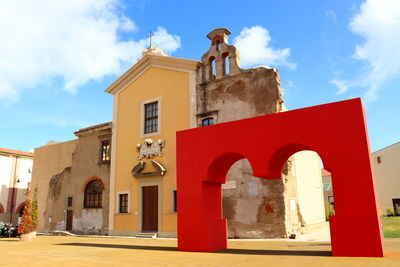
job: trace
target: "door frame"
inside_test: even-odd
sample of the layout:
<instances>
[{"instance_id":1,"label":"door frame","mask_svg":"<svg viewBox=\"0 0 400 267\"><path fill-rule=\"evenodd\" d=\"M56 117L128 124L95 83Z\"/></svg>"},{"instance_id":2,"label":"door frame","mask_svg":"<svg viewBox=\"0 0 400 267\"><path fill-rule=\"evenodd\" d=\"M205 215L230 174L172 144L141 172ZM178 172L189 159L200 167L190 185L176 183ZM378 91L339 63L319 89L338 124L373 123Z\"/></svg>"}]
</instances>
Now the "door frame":
<instances>
[{"instance_id":1,"label":"door frame","mask_svg":"<svg viewBox=\"0 0 400 267\"><path fill-rule=\"evenodd\" d=\"M73 229L73 210L69 209L67 210L66 211L66 219L65 230L68 231L72 231ZM71 215L71 229L68 229L68 216L69 212Z\"/></svg>"},{"instance_id":2,"label":"door frame","mask_svg":"<svg viewBox=\"0 0 400 267\"><path fill-rule=\"evenodd\" d=\"M161 178L149 178L143 177L145 178L140 178L138 189L138 220L138 232L143 232L142 225L143 205L142 201L143 203L142 187L149 186L157 186L158 188L158 229L157 233L162 231L162 201L162 183Z\"/></svg>"}]
</instances>

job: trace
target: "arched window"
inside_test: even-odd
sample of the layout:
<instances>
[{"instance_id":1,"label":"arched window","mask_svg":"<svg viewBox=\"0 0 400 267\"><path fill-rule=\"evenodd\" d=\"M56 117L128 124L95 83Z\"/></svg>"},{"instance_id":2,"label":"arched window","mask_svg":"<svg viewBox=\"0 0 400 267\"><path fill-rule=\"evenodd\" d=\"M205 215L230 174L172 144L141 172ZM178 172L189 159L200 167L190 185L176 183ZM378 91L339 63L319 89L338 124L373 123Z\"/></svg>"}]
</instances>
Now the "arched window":
<instances>
[{"instance_id":1,"label":"arched window","mask_svg":"<svg viewBox=\"0 0 400 267\"><path fill-rule=\"evenodd\" d=\"M0 202L0 214L3 213L4 213L4 208Z\"/></svg>"},{"instance_id":2,"label":"arched window","mask_svg":"<svg viewBox=\"0 0 400 267\"><path fill-rule=\"evenodd\" d=\"M220 51L221 46L221 42L218 40L216 43L216 50L219 51Z\"/></svg>"},{"instance_id":3,"label":"arched window","mask_svg":"<svg viewBox=\"0 0 400 267\"><path fill-rule=\"evenodd\" d=\"M16 210L16 213L20 214L19 215L20 218L21 216L22 218L25 205L25 202L24 202L20 204Z\"/></svg>"},{"instance_id":4,"label":"arched window","mask_svg":"<svg viewBox=\"0 0 400 267\"><path fill-rule=\"evenodd\" d=\"M229 57L229 53L225 53L222 55L223 63L223 75L229 75L230 73Z\"/></svg>"},{"instance_id":5,"label":"arched window","mask_svg":"<svg viewBox=\"0 0 400 267\"><path fill-rule=\"evenodd\" d=\"M209 74L210 80L214 80L215 79L216 71L216 64L215 57L210 57L209 60Z\"/></svg>"},{"instance_id":6,"label":"arched window","mask_svg":"<svg viewBox=\"0 0 400 267\"><path fill-rule=\"evenodd\" d=\"M91 180L86 186L84 194L84 208L102 208L102 187L99 182L100 181L95 180Z\"/></svg>"}]
</instances>

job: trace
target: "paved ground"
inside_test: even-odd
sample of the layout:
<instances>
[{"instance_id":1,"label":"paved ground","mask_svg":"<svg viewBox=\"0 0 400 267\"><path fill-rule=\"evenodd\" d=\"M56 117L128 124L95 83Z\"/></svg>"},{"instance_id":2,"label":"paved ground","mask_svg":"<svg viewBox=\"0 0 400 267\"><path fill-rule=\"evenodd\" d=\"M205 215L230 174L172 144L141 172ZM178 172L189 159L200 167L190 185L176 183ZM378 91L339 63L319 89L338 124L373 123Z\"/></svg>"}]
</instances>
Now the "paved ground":
<instances>
[{"instance_id":1,"label":"paved ground","mask_svg":"<svg viewBox=\"0 0 400 267\"><path fill-rule=\"evenodd\" d=\"M400 239L385 240L387 254L386 258L343 258L330 256L330 242L269 241L251 241L235 240L229 241L227 250L211 253L180 252L176 250L177 241L173 239L153 239L76 237L64 236L38 236L35 240L28 242L22 242L17 239L0 239L0 266L24 266L28 267L39 266L171 266L294 266L349 266L353 267L360 266L400 266Z\"/></svg>"}]
</instances>

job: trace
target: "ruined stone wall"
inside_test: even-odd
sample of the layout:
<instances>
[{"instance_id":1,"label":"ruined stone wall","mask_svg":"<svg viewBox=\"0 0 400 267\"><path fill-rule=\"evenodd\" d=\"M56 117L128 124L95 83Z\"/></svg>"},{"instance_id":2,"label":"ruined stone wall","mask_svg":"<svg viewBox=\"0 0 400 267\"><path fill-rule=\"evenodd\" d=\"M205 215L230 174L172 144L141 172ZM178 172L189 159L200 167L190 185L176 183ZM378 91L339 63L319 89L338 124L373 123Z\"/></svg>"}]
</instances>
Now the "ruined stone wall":
<instances>
[{"instance_id":1,"label":"ruined stone wall","mask_svg":"<svg viewBox=\"0 0 400 267\"><path fill-rule=\"evenodd\" d=\"M216 123L220 123L280 112L284 110L278 72L274 68L260 67L247 70L242 70L239 66L239 52L232 46L227 44L227 36L230 32L225 29L216 29L208 35L212 42L210 49L203 55L200 67L197 72L197 116L198 126L202 126L202 121L207 118L211 118ZM230 169L227 176L227 183L223 187L223 216L228 219L228 234L230 238L280 238L285 237L297 230L300 225L297 207L289 200L296 199L296 183L292 161L288 161L283 170L282 179L267 180L252 176L252 169L250 164L246 159L236 162ZM252 145L250 139L248 145Z\"/></svg>"},{"instance_id":2,"label":"ruined stone wall","mask_svg":"<svg viewBox=\"0 0 400 267\"><path fill-rule=\"evenodd\" d=\"M110 167L109 162L100 162L100 152L101 140L111 140L111 126L105 126L100 129L82 130L76 133L79 139L68 142L55 144L50 146L47 146L34 150L39 152L39 158L34 161L33 175L32 179L33 183L39 185L39 226L38 231L43 232L60 231L66 230L66 218L67 210L72 210L73 215L72 224L72 232L79 234L107 234L108 230L109 192L109 185ZM84 194L85 184L91 177L96 177L100 178L104 185L104 190L102 194L102 208L94 208L88 209L84 208ZM72 206L68 207L68 197L72 197Z\"/></svg>"},{"instance_id":3,"label":"ruined stone wall","mask_svg":"<svg viewBox=\"0 0 400 267\"><path fill-rule=\"evenodd\" d=\"M73 177L73 182L68 184L63 190L63 194L65 198L65 207L66 205L68 196L73 196L73 203L72 207L73 213L73 232L80 234L107 234L108 232L109 201L110 179L110 166L109 162L100 162L100 144L101 140L111 140L111 131L110 129L102 135L97 133L87 136L80 137L78 145L74 153L71 173L71 177ZM92 177L97 177L102 180L105 189L102 194L102 208L97 209L93 208L88 209L84 208L84 187L86 180Z\"/></svg>"},{"instance_id":4,"label":"ruined stone wall","mask_svg":"<svg viewBox=\"0 0 400 267\"><path fill-rule=\"evenodd\" d=\"M34 150L34 158L32 172L32 182L31 188L38 186L38 205L39 213L37 232L48 232L46 225L48 222L48 214L46 206L47 204L47 199L49 192L49 180L55 175L63 172L65 168L72 166L72 154L76 147L78 140L74 140L66 142L53 144L40 147Z\"/></svg>"}]
</instances>

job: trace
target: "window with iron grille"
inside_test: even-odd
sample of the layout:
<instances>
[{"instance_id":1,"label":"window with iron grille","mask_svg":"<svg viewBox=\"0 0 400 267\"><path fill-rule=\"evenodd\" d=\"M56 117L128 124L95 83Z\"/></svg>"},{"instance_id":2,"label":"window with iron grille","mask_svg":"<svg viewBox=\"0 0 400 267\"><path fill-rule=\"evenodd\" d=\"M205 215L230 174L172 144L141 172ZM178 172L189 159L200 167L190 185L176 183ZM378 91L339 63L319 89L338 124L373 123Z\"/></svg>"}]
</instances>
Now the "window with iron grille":
<instances>
[{"instance_id":1,"label":"window with iron grille","mask_svg":"<svg viewBox=\"0 0 400 267\"><path fill-rule=\"evenodd\" d=\"M119 194L119 213L128 213L128 194Z\"/></svg>"},{"instance_id":2,"label":"window with iron grille","mask_svg":"<svg viewBox=\"0 0 400 267\"><path fill-rule=\"evenodd\" d=\"M211 117L207 117L209 118L202 119L202 126L204 126L213 125L214 123L214 119Z\"/></svg>"},{"instance_id":3,"label":"window with iron grille","mask_svg":"<svg viewBox=\"0 0 400 267\"><path fill-rule=\"evenodd\" d=\"M102 141L101 144L101 161L104 162L110 161L110 154L111 150L110 141L108 140L106 141Z\"/></svg>"},{"instance_id":4,"label":"window with iron grille","mask_svg":"<svg viewBox=\"0 0 400 267\"><path fill-rule=\"evenodd\" d=\"M73 198L71 197L72 196L68 197L67 201L67 205L68 207L72 207L72 202Z\"/></svg>"},{"instance_id":5,"label":"window with iron grille","mask_svg":"<svg viewBox=\"0 0 400 267\"><path fill-rule=\"evenodd\" d=\"M102 206L102 189L98 181L94 180L90 182L86 186L85 190L84 199L84 208L101 208Z\"/></svg>"},{"instance_id":6,"label":"window with iron grille","mask_svg":"<svg viewBox=\"0 0 400 267\"><path fill-rule=\"evenodd\" d=\"M153 102L151 103L145 104L145 108L144 109L145 113L144 126L144 133L146 134L156 132L158 131L158 102Z\"/></svg>"}]
</instances>

